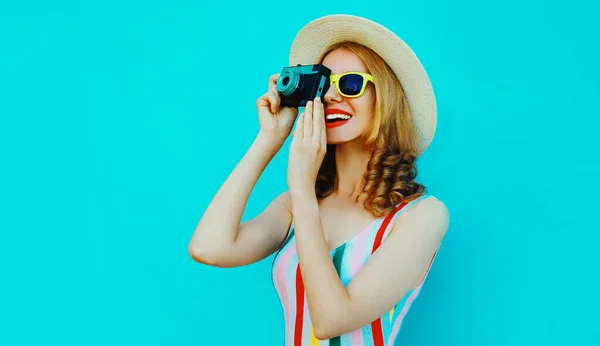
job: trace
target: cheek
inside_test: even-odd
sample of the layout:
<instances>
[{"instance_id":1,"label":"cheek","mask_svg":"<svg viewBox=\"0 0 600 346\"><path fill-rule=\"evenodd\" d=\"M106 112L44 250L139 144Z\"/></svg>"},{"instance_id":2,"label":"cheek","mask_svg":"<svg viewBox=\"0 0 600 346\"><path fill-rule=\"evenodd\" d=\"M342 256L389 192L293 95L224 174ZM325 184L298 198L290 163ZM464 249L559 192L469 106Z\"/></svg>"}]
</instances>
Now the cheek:
<instances>
[{"instance_id":1,"label":"cheek","mask_svg":"<svg viewBox=\"0 0 600 346\"><path fill-rule=\"evenodd\" d=\"M369 122L373 119L375 111L375 104L374 100L370 97L365 97L364 100L361 96L361 98L354 100L356 101L353 107L356 113L354 114L359 114L361 118L361 122L365 121ZM362 95L365 96L371 96L369 95Z\"/></svg>"}]
</instances>

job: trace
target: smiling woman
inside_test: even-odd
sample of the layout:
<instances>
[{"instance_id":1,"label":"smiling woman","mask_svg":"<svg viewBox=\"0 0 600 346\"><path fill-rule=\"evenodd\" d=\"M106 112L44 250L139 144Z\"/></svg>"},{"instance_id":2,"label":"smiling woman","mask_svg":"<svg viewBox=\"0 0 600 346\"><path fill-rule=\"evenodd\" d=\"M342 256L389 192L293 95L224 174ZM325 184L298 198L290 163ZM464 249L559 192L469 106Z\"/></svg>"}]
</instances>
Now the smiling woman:
<instances>
[{"instance_id":1,"label":"smiling woman","mask_svg":"<svg viewBox=\"0 0 600 346\"><path fill-rule=\"evenodd\" d=\"M336 46L337 48L328 53L321 63L331 69L332 75L330 79L331 85L325 95L326 110L324 114L328 117L327 128L327 143L332 145L349 142L362 136L373 121L373 111L375 104L375 91L373 87L373 77L368 73L368 69L359 57L349 47L359 47L355 45L346 44ZM342 118L340 122L333 120Z\"/></svg>"},{"instance_id":2,"label":"smiling woman","mask_svg":"<svg viewBox=\"0 0 600 346\"><path fill-rule=\"evenodd\" d=\"M334 191L336 151L334 145L339 142L350 142L347 138L355 138L365 146L365 150L370 157L365 176L364 190L358 197L364 199L366 208L371 208L374 216L380 216L390 213L403 199L424 193L425 188L414 181L417 174L415 165L417 157L416 129L411 117L410 109L403 89L388 64L372 50L362 45L348 41L343 41L334 44L326 49L322 63L334 71L339 70L339 76L354 76L353 81L347 81L339 77L332 79L332 83L338 87L329 89L326 98L328 105L325 114L348 114L353 119L352 113L363 115L356 119L336 123L332 128L349 123L348 126L326 132L329 146L317 180L317 197L325 197ZM343 100L350 109L358 108L358 112L344 109L344 105L339 105ZM402 176L404 179L382 179L383 176ZM392 181L395 186L385 186ZM345 93L340 92L340 84ZM381 195L376 192L381 191Z\"/></svg>"},{"instance_id":3,"label":"smiling woman","mask_svg":"<svg viewBox=\"0 0 600 346\"><path fill-rule=\"evenodd\" d=\"M402 40L380 25L366 19L352 16L328 16L313 21L302 29L291 46L290 65L322 63L331 70L330 82L322 101L318 97L306 104L305 112L298 116L298 108L280 107L281 99L276 87L278 75L270 76L268 91L256 101L261 131L252 146L212 200L196 229L189 244L190 255L198 262L221 267L241 266L261 260L275 253L272 271L274 285L282 304L286 330L285 345L393 345L403 319L422 286L449 226L449 214L443 202L426 193L425 187L416 182L416 160L432 141L436 120L435 101L429 80L417 58ZM281 147L291 132L296 117L298 121L290 147L287 181L289 189L273 200L261 214L240 224L249 195L266 166Z\"/></svg>"}]
</instances>

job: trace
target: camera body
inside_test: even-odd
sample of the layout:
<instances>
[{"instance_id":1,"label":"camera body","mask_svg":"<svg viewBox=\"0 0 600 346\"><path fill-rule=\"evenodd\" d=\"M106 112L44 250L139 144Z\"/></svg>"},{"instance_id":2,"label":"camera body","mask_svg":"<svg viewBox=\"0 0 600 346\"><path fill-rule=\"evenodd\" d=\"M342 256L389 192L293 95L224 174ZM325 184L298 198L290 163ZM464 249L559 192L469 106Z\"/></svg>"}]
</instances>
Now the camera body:
<instances>
[{"instance_id":1,"label":"camera body","mask_svg":"<svg viewBox=\"0 0 600 346\"><path fill-rule=\"evenodd\" d=\"M312 65L300 65L294 66L284 67L281 72L277 81L277 88L280 93L281 102L281 106L288 107L304 107L308 101L312 101L319 96L323 102L323 96L327 92L329 85L329 81L331 70L325 66L320 64Z\"/></svg>"}]
</instances>

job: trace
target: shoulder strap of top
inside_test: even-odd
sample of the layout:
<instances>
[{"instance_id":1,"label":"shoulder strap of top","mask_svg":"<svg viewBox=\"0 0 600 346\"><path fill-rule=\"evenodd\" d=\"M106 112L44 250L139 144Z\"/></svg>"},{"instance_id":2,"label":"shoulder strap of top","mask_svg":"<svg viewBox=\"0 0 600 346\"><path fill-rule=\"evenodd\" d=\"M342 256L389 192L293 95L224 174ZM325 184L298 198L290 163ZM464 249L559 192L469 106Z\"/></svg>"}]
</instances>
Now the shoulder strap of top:
<instances>
[{"instance_id":1,"label":"shoulder strap of top","mask_svg":"<svg viewBox=\"0 0 600 346\"><path fill-rule=\"evenodd\" d=\"M387 215L378 230L374 241L372 249L372 254L376 250L387 237L391 230L393 223L396 219L402 212L404 210L413 205L419 201L423 199L431 197L431 195L425 194L409 202L404 202L399 204L393 212ZM294 220L292 216L292 222L289 230L285 240L278 252L285 246L294 235Z\"/></svg>"},{"instance_id":2,"label":"shoulder strap of top","mask_svg":"<svg viewBox=\"0 0 600 346\"><path fill-rule=\"evenodd\" d=\"M401 215L403 211L407 209L419 201L423 199L431 197L430 195L423 195L409 202L404 202L398 205L396 209L386 217L377 232L373 246L372 252L376 252L375 251L387 237L391 231L394 221Z\"/></svg>"}]
</instances>

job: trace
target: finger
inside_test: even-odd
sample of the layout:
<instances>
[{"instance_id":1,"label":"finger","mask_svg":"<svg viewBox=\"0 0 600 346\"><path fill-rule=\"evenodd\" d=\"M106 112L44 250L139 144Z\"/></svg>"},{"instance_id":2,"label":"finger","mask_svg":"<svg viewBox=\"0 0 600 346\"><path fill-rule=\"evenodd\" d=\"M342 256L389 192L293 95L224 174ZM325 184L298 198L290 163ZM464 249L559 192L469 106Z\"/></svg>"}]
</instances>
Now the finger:
<instances>
[{"instance_id":1,"label":"finger","mask_svg":"<svg viewBox=\"0 0 600 346\"><path fill-rule=\"evenodd\" d=\"M321 139L322 132L323 126L323 116L324 118L322 104L317 96L314 101L313 114L313 132L312 137L315 142L320 143Z\"/></svg>"},{"instance_id":2,"label":"finger","mask_svg":"<svg viewBox=\"0 0 600 346\"><path fill-rule=\"evenodd\" d=\"M259 108L263 108L264 107L269 106L269 93L268 91L262 95L258 98L256 102L256 106Z\"/></svg>"},{"instance_id":3,"label":"finger","mask_svg":"<svg viewBox=\"0 0 600 346\"><path fill-rule=\"evenodd\" d=\"M323 109L323 115L321 118L322 123L321 134L320 138L322 147L326 149L327 145L327 138L326 123L324 113L324 108L322 105Z\"/></svg>"},{"instance_id":4,"label":"finger","mask_svg":"<svg viewBox=\"0 0 600 346\"><path fill-rule=\"evenodd\" d=\"M312 137L313 126L312 122L313 114L313 103L312 101L308 101L305 108L304 125L303 139L311 139Z\"/></svg>"},{"instance_id":5,"label":"finger","mask_svg":"<svg viewBox=\"0 0 600 346\"><path fill-rule=\"evenodd\" d=\"M279 110L280 100L279 94L276 86L274 85L270 87L269 92L269 97L271 105L271 113L275 113Z\"/></svg>"},{"instance_id":6,"label":"finger","mask_svg":"<svg viewBox=\"0 0 600 346\"><path fill-rule=\"evenodd\" d=\"M325 119L323 115L322 126L322 133L321 131L320 141L322 148L326 149L327 147L327 134L325 120Z\"/></svg>"},{"instance_id":7,"label":"finger","mask_svg":"<svg viewBox=\"0 0 600 346\"><path fill-rule=\"evenodd\" d=\"M303 134L304 120L305 114L304 112L300 114L293 137L293 141L295 141L302 140Z\"/></svg>"},{"instance_id":8,"label":"finger","mask_svg":"<svg viewBox=\"0 0 600 346\"><path fill-rule=\"evenodd\" d=\"M319 99L320 109L320 116L321 128L320 139L320 143L323 149L326 149L327 144L326 123L324 112L324 106L323 102Z\"/></svg>"},{"instance_id":9,"label":"finger","mask_svg":"<svg viewBox=\"0 0 600 346\"><path fill-rule=\"evenodd\" d=\"M278 79L280 74L278 73L279 74L275 74L271 76L270 75L269 82L269 89L272 85L276 85L276 83Z\"/></svg>"}]
</instances>

